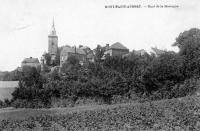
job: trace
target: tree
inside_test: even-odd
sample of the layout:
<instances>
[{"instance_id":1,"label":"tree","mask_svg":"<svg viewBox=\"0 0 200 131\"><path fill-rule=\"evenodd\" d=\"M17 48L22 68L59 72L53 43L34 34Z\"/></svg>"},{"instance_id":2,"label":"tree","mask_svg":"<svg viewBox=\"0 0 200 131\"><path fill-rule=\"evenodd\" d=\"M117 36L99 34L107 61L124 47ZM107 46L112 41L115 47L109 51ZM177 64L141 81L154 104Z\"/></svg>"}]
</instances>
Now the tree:
<instances>
[{"instance_id":1,"label":"tree","mask_svg":"<svg viewBox=\"0 0 200 131\"><path fill-rule=\"evenodd\" d=\"M26 66L28 67L24 67L24 70L19 81L18 87L16 88L12 94L14 100L19 99L26 99L31 100L36 97L40 95L38 94L40 89L42 89L43 85L43 80L41 76L37 70L35 69L37 68Z\"/></svg>"},{"instance_id":2,"label":"tree","mask_svg":"<svg viewBox=\"0 0 200 131\"><path fill-rule=\"evenodd\" d=\"M61 70L62 73L73 72L79 71L77 70L80 68L79 59L75 56L71 55L73 56L69 56L66 62L63 63L60 70Z\"/></svg>"},{"instance_id":3,"label":"tree","mask_svg":"<svg viewBox=\"0 0 200 131\"><path fill-rule=\"evenodd\" d=\"M165 52L165 53L154 59L147 68L144 74L143 78L145 85L146 90L151 94L152 93L155 91L160 90L166 90L170 91L174 85L184 80L183 69L183 58L175 53L173 52Z\"/></svg>"},{"instance_id":4,"label":"tree","mask_svg":"<svg viewBox=\"0 0 200 131\"><path fill-rule=\"evenodd\" d=\"M173 45L173 46L177 46L179 49L179 55L182 56L183 56L184 60L184 67L183 67L185 71L185 76L186 78L190 78L196 75L199 76L200 74L200 29L194 28L191 29L187 31L185 31L179 35L176 39L176 41Z\"/></svg>"},{"instance_id":5,"label":"tree","mask_svg":"<svg viewBox=\"0 0 200 131\"><path fill-rule=\"evenodd\" d=\"M107 57L103 62L104 69L105 68L109 70L114 70L122 74L123 77L125 78L128 85L129 87L130 85L130 94L131 92L133 93L142 94L146 92L144 87L143 80L144 73L146 69L154 58L154 56L152 56L146 53L147 54L141 55L137 55L134 51L124 58L118 57Z\"/></svg>"},{"instance_id":6,"label":"tree","mask_svg":"<svg viewBox=\"0 0 200 131\"><path fill-rule=\"evenodd\" d=\"M49 65L51 64L51 55L49 53L45 53L44 55L45 61L46 59L46 64Z\"/></svg>"}]
</instances>

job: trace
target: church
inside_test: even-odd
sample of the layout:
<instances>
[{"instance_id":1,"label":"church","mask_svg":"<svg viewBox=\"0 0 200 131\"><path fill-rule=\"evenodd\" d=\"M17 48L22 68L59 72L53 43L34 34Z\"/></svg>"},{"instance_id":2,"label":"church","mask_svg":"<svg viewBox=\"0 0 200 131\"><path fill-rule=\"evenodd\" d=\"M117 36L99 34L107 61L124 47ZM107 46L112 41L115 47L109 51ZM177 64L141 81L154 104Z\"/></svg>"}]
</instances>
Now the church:
<instances>
[{"instance_id":1,"label":"church","mask_svg":"<svg viewBox=\"0 0 200 131\"><path fill-rule=\"evenodd\" d=\"M90 47L85 47L81 46L77 48L76 46L72 47L68 45L62 46L63 47L58 47L58 37L56 33L55 24L53 19L53 21L52 26L50 32L48 36L48 53L50 56L50 64L53 66L57 59L59 59L60 66L71 56L75 56L79 59L80 63L81 64L83 64L87 59L87 55L92 52L88 52L83 49ZM45 53L44 53L41 59L41 63L44 64L46 64ZM58 58L56 57L59 56Z\"/></svg>"},{"instance_id":2,"label":"church","mask_svg":"<svg viewBox=\"0 0 200 131\"><path fill-rule=\"evenodd\" d=\"M53 19L53 22L51 30L48 36L48 53L50 54L51 58L51 62L55 61L58 49L58 37L56 33L54 21Z\"/></svg>"}]
</instances>

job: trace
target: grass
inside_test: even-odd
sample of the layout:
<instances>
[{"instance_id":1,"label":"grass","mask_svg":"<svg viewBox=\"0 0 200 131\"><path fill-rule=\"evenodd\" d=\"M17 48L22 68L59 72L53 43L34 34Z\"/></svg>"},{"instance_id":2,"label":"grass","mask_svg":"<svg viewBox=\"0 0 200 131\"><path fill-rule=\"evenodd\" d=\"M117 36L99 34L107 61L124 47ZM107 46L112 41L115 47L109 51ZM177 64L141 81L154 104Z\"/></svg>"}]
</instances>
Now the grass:
<instances>
[{"instance_id":1,"label":"grass","mask_svg":"<svg viewBox=\"0 0 200 131\"><path fill-rule=\"evenodd\" d=\"M111 105L82 106L79 107L67 108L37 109L23 109L4 111L0 110L0 118L4 118L4 120L1 120L0 129L4 129L9 130L13 129L24 130L96 130L136 130L158 130L162 131L173 130L196 130L200 129L200 98L195 96L191 96L193 97L188 97L176 99L156 101L152 102L123 104Z\"/></svg>"}]
</instances>

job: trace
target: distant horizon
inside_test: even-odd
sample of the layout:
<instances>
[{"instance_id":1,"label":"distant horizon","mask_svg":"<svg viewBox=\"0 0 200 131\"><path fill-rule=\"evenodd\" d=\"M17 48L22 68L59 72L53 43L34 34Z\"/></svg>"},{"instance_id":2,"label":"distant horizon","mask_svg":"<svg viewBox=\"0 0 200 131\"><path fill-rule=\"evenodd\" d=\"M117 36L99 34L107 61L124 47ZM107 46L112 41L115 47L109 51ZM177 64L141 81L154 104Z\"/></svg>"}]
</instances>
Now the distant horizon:
<instances>
[{"instance_id":1,"label":"distant horizon","mask_svg":"<svg viewBox=\"0 0 200 131\"><path fill-rule=\"evenodd\" d=\"M148 0L150 1L142 0L90 0L86 1L76 0L67 0L69 1L62 0L58 1L54 0L42 0L44 1L36 0L33 1L29 0L15 0L17 1L8 0L1 3L0 8L0 41L1 45L0 52L1 52L0 59L0 71L11 71L21 66L21 61L25 58L32 57L40 59L41 55L48 49L48 35L51 28L53 16L55 21L55 26L58 37L58 46L68 45L73 46L84 45L94 49L98 44L102 46L108 43L111 45L116 42L119 42L126 46L130 51L143 49L149 52L152 47L156 47L159 49L178 51L178 47L171 47L180 33L193 28L200 28L200 4L200 0L187 1L189 0ZM139 4L143 5L166 4L179 6L179 8L154 9L144 8L138 9L134 8L130 9L119 9L105 8L106 5L114 5L117 4L130 4L135 5Z\"/></svg>"}]
</instances>

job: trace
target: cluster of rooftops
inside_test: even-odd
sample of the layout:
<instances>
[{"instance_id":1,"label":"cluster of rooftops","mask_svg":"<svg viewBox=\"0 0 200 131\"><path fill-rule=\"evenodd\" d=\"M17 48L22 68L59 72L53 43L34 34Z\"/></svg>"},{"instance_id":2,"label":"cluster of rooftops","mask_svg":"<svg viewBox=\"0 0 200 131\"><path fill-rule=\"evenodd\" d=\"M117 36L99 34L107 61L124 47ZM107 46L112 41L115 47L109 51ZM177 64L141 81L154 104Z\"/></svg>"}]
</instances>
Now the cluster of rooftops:
<instances>
[{"instance_id":1,"label":"cluster of rooftops","mask_svg":"<svg viewBox=\"0 0 200 131\"><path fill-rule=\"evenodd\" d=\"M61 46L60 55L60 66L70 57L68 56L76 55L80 62L83 63L86 61L94 62L95 52L95 51L86 46L79 46L77 49L75 46L73 47L67 45L62 47ZM106 44L105 49L104 56L101 58L104 59L106 55L112 56L116 56L125 57L129 55L129 49L125 46L119 42L117 42L109 46L109 44ZM49 48L48 52L51 56L51 60L53 58L55 61L55 53L57 52L58 46L57 42L58 36L57 38L54 22L53 20L52 28L48 37L49 37ZM44 53L43 56L43 62L41 58L41 64L38 59L39 58L31 58L33 57L26 58L22 61L21 66L23 69L23 66L30 66L37 67L42 66L43 63L44 65ZM146 51L142 49L142 50L137 51L134 53L142 55L146 53ZM155 52L158 52L155 47Z\"/></svg>"},{"instance_id":2,"label":"cluster of rooftops","mask_svg":"<svg viewBox=\"0 0 200 131\"><path fill-rule=\"evenodd\" d=\"M92 59L94 56L94 51L92 50L90 50L90 48L86 46L82 46L77 48L76 47L72 47L68 45L65 46L64 45L61 51L61 56L65 54L66 53L73 53L79 55L87 55L87 57ZM105 54L109 54L108 51L119 50L117 51L126 50L124 51L129 52L129 49L120 43L118 42L115 43L110 46L107 43L106 48ZM38 58L28 57L30 58L26 58L21 62L24 63L39 63L39 59ZM113 55L110 51L110 55L113 56ZM116 53L115 55L117 55Z\"/></svg>"}]
</instances>

